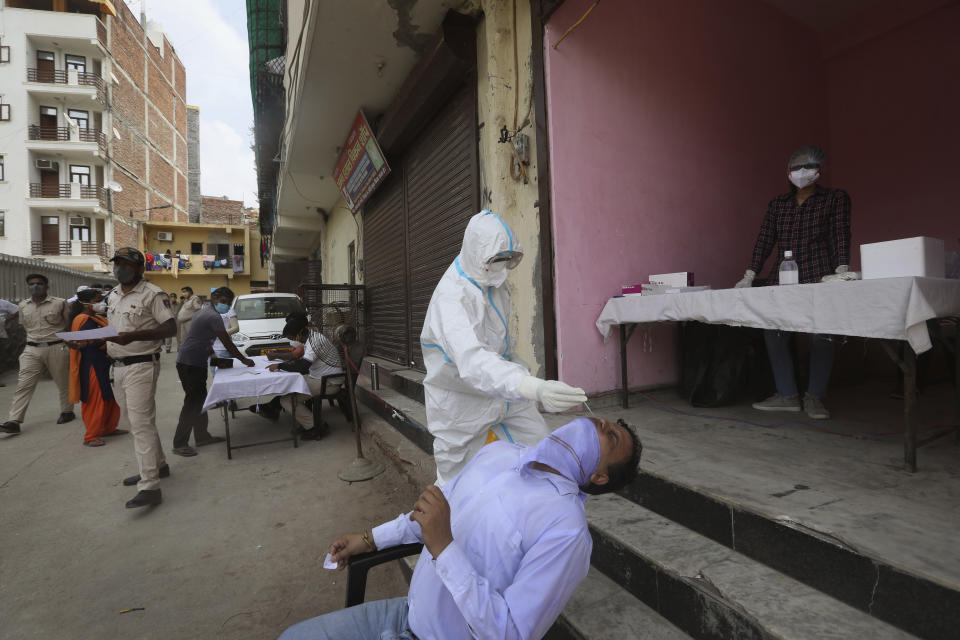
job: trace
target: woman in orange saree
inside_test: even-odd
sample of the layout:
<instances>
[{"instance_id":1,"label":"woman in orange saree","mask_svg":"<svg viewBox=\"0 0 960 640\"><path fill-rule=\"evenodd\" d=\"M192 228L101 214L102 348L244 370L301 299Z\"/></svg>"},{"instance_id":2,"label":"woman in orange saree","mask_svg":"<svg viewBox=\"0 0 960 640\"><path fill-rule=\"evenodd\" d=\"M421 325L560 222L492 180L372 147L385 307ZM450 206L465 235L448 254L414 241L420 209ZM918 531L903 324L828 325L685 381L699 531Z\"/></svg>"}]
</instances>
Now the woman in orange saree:
<instances>
[{"instance_id":1,"label":"woman in orange saree","mask_svg":"<svg viewBox=\"0 0 960 640\"><path fill-rule=\"evenodd\" d=\"M110 383L109 368L105 342L100 340L70 342L70 402L82 402L82 418L86 428L83 445L96 447L105 445L102 437L126 434L127 430L117 429L120 416L120 409L114 397ZM109 324L103 315L102 292L97 289L86 289L77 293L77 301L73 303L71 331L77 331L95 329Z\"/></svg>"}]
</instances>

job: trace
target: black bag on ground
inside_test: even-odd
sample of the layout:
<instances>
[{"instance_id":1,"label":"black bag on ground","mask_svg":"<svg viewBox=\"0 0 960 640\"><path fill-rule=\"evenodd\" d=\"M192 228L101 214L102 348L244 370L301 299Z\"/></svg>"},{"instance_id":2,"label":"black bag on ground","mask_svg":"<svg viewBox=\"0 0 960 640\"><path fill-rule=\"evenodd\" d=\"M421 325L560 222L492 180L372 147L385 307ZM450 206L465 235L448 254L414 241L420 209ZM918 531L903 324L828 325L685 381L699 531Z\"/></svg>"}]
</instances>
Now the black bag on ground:
<instances>
[{"instance_id":1,"label":"black bag on ground","mask_svg":"<svg viewBox=\"0 0 960 640\"><path fill-rule=\"evenodd\" d=\"M723 325L712 325L696 322L686 322L681 324L681 388L684 396L694 407L715 407L735 404L744 400L755 401L769 396L774 388L773 379L761 330Z\"/></svg>"}]
</instances>

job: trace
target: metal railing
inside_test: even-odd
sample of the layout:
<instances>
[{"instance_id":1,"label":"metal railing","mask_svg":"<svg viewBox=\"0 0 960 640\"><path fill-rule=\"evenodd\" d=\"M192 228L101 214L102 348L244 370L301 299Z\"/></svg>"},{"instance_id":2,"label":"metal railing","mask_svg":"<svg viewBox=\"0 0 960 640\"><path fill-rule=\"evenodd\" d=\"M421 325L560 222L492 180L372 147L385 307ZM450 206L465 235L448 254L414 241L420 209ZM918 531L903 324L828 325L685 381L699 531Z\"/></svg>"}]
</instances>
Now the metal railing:
<instances>
[{"instance_id":1,"label":"metal railing","mask_svg":"<svg viewBox=\"0 0 960 640\"><path fill-rule=\"evenodd\" d=\"M73 255L73 241L68 240L55 242L35 241L31 241L31 256L68 256ZM111 244L87 241L81 241L80 246L82 256L98 256L107 261L111 256Z\"/></svg>"},{"instance_id":2,"label":"metal railing","mask_svg":"<svg viewBox=\"0 0 960 640\"><path fill-rule=\"evenodd\" d=\"M56 69L52 70L32 68L27 68L27 82L69 85L69 71ZM91 86L97 89L98 95L98 99L103 99L105 87L102 77L95 73L87 72L77 72L77 84L83 86Z\"/></svg>"},{"instance_id":3,"label":"metal railing","mask_svg":"<svg viewBox=\"0 0 960 640\"><path fill-rule=\"evenodd\" d=\"M51 184L47 185L39 183L30 183L30 198L72 198L73 184ZM79 185L79 199L97 199L101 205L106 206L107 197L106 193L106 189L100 187L87 185Z\"/></svg>"},{"instance_id":4,"label":"metal railing","mask_svg":"<svg viewBox=\"0 0 960 640\"><path fill-rule=\"evenodd\" d=\"M28 134L29 140L50 141L71 141L71 134L70 127L44 127L36 125L30 125L28 128ZM99 147L105 148L106 144L106 139L105 135L101 130L86 128L78 128L78 141L83 142L92 142L97 143Z\"/></svg>"},{"instance_id":5,"label":"metal railing","mask_svg":"<svg viewBox=\"0 0 960 640\"><path fill-rule=\"evenodd\" d=\"M31 256L48 256L71 255L72 248L70 241L49 242L41 241L31 241Z\"/></svg>"},{"instance_id":6,"label":"metal railing","mask_svg":"<svg viewBox=\"0 0 960 640\"><path fill-rule=\"evenodd\" d=\"M55 141L70 141L70 136L69 127L44 127L36 125L30 125L28 128L28 136L29 140Z\"/></svg>"}]
</instances>

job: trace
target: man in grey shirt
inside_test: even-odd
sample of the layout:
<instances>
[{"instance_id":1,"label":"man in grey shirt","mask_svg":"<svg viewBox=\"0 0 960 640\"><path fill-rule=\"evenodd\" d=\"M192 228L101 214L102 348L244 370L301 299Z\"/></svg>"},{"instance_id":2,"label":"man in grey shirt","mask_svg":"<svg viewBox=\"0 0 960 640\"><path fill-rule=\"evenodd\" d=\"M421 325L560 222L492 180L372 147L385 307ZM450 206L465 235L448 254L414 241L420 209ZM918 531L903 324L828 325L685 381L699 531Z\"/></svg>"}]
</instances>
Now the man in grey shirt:
<instances>
[{"instance_id":1,"label":"man in grey shirt","mask_svg":"<svg viewBox=\"0 0 960 640\"><path fill-rule=\"evenodd\" d=\"M233 292L228 287L221 287L211 293L211 306L201 308L192 318L188 333L179 348L177 358L177 370L185 395L173 443L173 453L187 457L197 455L196 450L188 445L191 430L197 447L224 441L224 438L209 435L207 414L202 409L206 399L207 361L213 352L212 345L218 337L233 358L238 359L250 368L255 365L254 361L242 355L226 332L221 314L228 311L234 298Z\"/></svg>"}]
</instances>

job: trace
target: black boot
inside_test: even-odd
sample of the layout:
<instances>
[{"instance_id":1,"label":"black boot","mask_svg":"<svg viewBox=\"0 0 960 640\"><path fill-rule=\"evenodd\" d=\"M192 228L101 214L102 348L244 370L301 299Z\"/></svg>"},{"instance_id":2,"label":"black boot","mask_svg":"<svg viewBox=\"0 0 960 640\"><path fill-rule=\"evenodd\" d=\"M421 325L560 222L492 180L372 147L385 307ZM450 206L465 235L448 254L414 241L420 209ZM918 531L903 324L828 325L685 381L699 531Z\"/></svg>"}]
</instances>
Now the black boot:
<instances>
[{"instance_id":1,"label":"black boot","mask_svg":"<svg viewBox=\"0 0 960 640\"><path fill-rule=\"evenodd\" d=\"M75 414L71 411L61 413L57 421L57 424L62 424L67 423L75 419Z\"/></svg>"},{"instance_id":2,"label":"black boot","mask_svg":"<svg viewBox=\"0 0 960 640\"><path fill-rule=\"evenodd\" d=\"M125 486L133 486L137 484L140 480L140 475L135 475L123 479L122 484ZM159 470L159 478L165 478L170 476L170 470L169 466L165 464Z\"/></svg>"},{"instance_id":3,"label":"black boot","mask_svg":"<svg viewBox=\"0 0 960 640\"><path fill-rule=\"evenodd\" d=\"M126 502L126 508L136 508L144 506L153 506L158 505L162 502L161 491L157 489L155 490L142 490L132 499Z\"/></svg>"},{"instance_id":4,"label":"black boot","mask_svg":"<svg viewBox=\"0 0 960 640\"><path fill-rule=\"evenodd\" d=\"M16 435L21 433L20 424L14 421L9 421L0 425L0 432L10 434Z\"/></svg>"}]
</instances>

